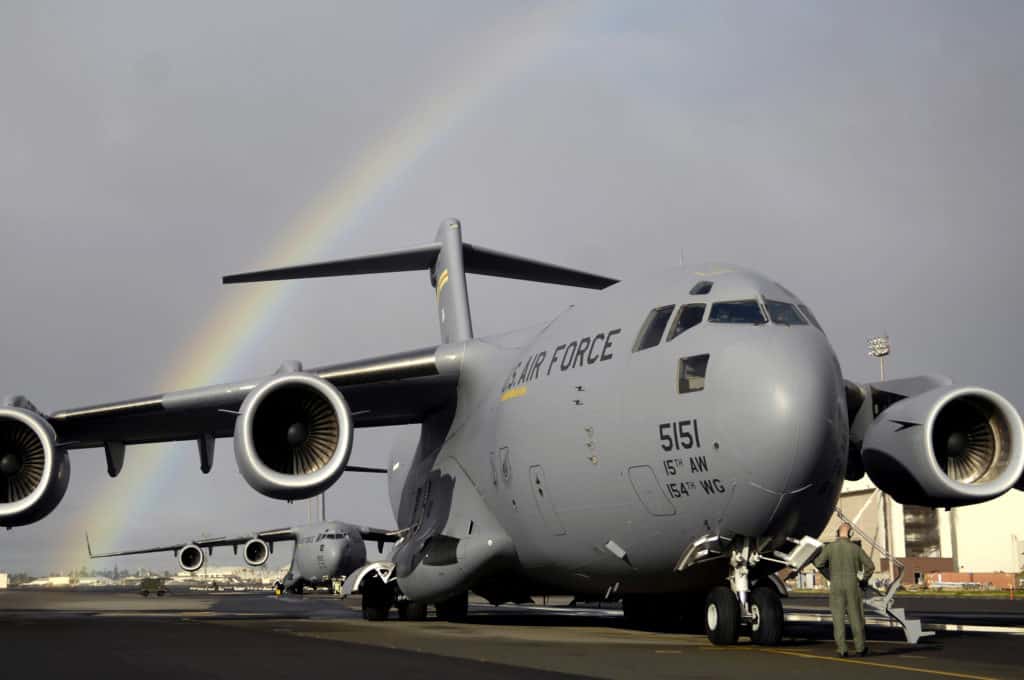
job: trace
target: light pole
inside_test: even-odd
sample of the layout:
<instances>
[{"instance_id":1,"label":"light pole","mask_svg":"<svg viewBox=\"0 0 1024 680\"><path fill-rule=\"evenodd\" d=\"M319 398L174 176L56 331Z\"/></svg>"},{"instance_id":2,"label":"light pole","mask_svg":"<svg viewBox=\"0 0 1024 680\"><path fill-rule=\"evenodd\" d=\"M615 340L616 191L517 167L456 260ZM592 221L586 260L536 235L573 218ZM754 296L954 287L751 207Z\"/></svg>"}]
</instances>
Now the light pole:
<instances>
[{"instance_id":1,"label":"light pole","mask_svg":"<svg viewBox=\"0 0 1024 680\"><path fill-rule=\"evenodd\" d=\"M884 358L891 353L891 343L887 334L869 339L868 344L869 350L868 355L879 358L880 366L880 380L885 381Z\"/></svg>"},{"instance_id":2,"label":"light pole","mask_svg":"<svg viewBox=\"0 0 1024 680\"><path fill-rule=\"evenodd\" d=\"M882 492L882 500L883 522L885 529L885 548L888 555L888 561L890 582L895 576L895 572L893 548L891 537L892 529L892 515L891 500L888 495ZM884 359L891 353L891 344L888 334L869 338L868 343L869 350L867 355L879 358L880 366L880 380L885 381Z\"/></svg>"}]
</instances>

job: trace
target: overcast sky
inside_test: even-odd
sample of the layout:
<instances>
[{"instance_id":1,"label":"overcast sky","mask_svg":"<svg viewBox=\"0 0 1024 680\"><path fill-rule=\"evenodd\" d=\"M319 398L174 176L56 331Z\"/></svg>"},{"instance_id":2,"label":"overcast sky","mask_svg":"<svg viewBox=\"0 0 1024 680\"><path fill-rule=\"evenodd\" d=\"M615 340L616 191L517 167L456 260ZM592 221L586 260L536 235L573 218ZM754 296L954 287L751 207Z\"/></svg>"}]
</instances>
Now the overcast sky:
<instances>
[{"instance_id":1,"label":"overcast sky","mask_svg":"<svg viewBox=\"0 0 1024 680\"><path fill-rule=\"evenodd\" d=\"M577 3L62 2L0 3L0 393L25 393L45 411L184 388L186 360L204 361L195 339L251 294L218 284L225 273L279 264L319 218L312 259L327 259L428 242L444 216L460 217L468 241L624 278L687 261L722 260L753 267L782 282L811 304L832 340L847 378L873 379L878 366L864 355L867 336L887 330L894 342L893 375L937 372L997 390L1024 408L1021 256L1024 164L1024 4L1015 2ZM224 439L212 475L200 475L194 445L131 448L122 477L108 480L101 452L74 452L70 490L59 508L43 522L0 535L0 570L43 572L85 565L83 533L89 529L95 548L116 549L304 522L308 509L262 498L243 483ZM275 284L286 296L257 326L231 328L239 350L202 378L213 381L264 374L292 357L314 365L434 344L439 336L425 273ZM481 336L551 317L583 293L569 289L472 277L470 284L474 326ZM352 474L329 491L330 517L392 527L384 481ZM356 433L354 462L386 465L395 433L384 429ZM119 563L174 568L170 556Z\"/></svg>"}]
</instances>

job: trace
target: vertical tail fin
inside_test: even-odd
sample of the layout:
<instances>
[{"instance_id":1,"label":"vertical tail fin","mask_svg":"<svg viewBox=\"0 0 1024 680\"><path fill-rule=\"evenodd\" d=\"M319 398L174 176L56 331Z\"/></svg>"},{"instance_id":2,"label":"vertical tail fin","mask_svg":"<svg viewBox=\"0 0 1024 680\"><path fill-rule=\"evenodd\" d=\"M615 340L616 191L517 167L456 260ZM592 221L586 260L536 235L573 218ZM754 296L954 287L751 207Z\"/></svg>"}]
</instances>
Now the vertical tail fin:
<instances>
[{"instance_id":1,"label":"vertical tail fin","mask_svg":"<svg viewBox=\"0 0 1024 680\"><path fill-rule=\"evenodd\" d=\"M460 221L453 219L446 219L440 226L434 240L441 246L431 272L431 280L434 286L437 303L437 311L443 343L455 343L470 340L473 336Z\"/></svg>"}]
</instances>

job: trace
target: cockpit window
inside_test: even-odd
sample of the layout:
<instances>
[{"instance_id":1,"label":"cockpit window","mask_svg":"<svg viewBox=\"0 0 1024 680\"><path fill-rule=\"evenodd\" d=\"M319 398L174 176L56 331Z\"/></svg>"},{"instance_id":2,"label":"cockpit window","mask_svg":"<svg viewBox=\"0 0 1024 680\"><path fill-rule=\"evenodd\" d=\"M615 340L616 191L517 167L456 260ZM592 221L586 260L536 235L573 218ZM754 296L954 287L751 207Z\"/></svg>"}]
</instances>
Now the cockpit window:
<instances>
[{"instance_id":1,"label":"cockpit window","mask_svg":"<svg viewBox=\"0 0 1024 680\"><path fill-rule=\"evenodd\" d=\"M666 327L675 305L667 305L651 310L641 328L633 347L633 352L637 352L655 346L660 343Z\"/></svg>"},{"instance_id":2,"label":"cockpit window","mask_svg":"<svg viewBox=\"0 0 1024 680\"><path fill-rule=\"evenodd\" d=\"M814 315L809 308L805 305L799 305L800 309L804 315L810 322L810 323L820 331L824 332L820 324Z\"/></svg>"},{"instance_id":3,"label":"cockpit window","mask_svg":"<svg viewBox=\"0 0 1024 680\"><path fill-rule=\"evenodd\" d=\"M681 394L703 390L705 385L706 375L709 358L709 354L701 354L679 359L678 380L678 392Z\"/></svg>"},{"instance_id":4,"label":"cockpit window","mask_svg":"<svg viewBox=\"0 0 1024 680\"><path fill-rule=\"evenodd\" d=\"M701 323L704 315L706 305L702 303L700 304L690 304L681 306L667 337L666 342L670 341L687 330Z\"/></svg>"},{"instance_id":5,"label":"cockpit window","mask_svg":"<svg viewBox=\"0 0 1024 680\"><path fill-rule=\"evenodd\" d=\"M784 325L807 325L807 323L799 313L794 305L789 303L765 299L765 306L771 319L772 323Z\"/></svg>"},{"instance_id":6,"label":"cockpit window","mask_svg":"<svg viewBox=\"0 0 1024 680\"><path fill-rule=\"evenodd\" d=\"M756 300L745 300L716 303L712 305L709 318L711 322L740 324L763 324L767 323L764 313Z\"/></svg>"},{"instance_id":7,"label":"cockpit window","mask_svg":"<svg viewBox=\"0 0 1024 680\"><path fill-rule=\"evenodd\" d=\"M703 295L708 294L711 290L713 286L713 282L709 281L700 281L691 288L690 293L692 295Z\"/></svg>"}]
</instances>

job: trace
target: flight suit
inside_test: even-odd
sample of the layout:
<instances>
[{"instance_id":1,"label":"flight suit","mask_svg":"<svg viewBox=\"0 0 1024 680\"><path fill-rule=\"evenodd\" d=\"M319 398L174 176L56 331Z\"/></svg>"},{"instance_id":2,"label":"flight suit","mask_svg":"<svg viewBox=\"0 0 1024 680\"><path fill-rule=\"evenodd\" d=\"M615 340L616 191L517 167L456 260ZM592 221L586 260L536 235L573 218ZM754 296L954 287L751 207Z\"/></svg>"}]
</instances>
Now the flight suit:
<instances>
[{"instance_id":1,"label":"flight suit","mask_svg":"<svg viewBox=\"0 0 1024 680\"><path fill-rule=\"evenodd\" d=\"M846 655L846 648L844 615L848 615L853 636L856 653L864 652L865 646L865 626L860 581L867 581L875 569L870 559L860 546L852 542L848 538L840 537L835 541L824 546L818 557L814 560L814 564L830 581L829 605L833 618L834 636L838 653Z\"/></svg>"}]
</instances>

